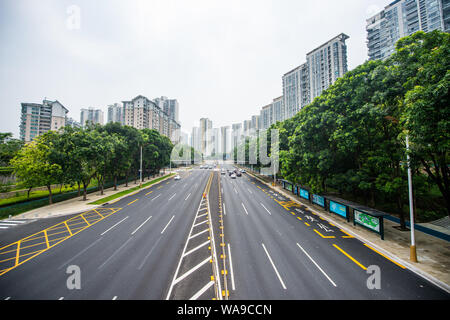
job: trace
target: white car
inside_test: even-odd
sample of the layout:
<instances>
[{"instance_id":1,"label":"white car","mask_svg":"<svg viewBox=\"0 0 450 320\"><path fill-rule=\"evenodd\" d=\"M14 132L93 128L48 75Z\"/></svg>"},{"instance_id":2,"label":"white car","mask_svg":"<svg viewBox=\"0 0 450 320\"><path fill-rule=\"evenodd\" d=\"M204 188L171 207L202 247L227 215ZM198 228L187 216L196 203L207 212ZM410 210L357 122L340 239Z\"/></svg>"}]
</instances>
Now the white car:
<instances>
[{"instance_id":1,"label":"white car","mask_svg":"<svg viewBox=\"0 0 450 320\"><path fill-rule=\"evenodd\" d=\"M174 178L174 180L179 180L182 178L178 175L177 174Z\"/></svg>"},{"instance_id":2,"label":"white car","mask_svg":"<svg viewBox=\"0 0 450 320\"><path fill-rule=\"evenodd\" d=\"M230 178L232 179L236 179L236 174L232 173L234 174L231 174Z\"/></svg>"}]
</instances>

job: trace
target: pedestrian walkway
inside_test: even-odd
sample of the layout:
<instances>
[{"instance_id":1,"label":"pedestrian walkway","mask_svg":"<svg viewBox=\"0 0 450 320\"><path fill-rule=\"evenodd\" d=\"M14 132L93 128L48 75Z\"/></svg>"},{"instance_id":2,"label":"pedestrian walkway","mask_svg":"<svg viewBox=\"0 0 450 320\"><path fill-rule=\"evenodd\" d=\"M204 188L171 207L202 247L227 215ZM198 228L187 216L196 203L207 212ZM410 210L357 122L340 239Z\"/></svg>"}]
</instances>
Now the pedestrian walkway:
<instances>
[{"instance_id":1,"label":"pedestrian walkway","mask_svg":"<svg viewBox=\"0 0 450 320\"><path fill-rule=\"evenodd\" d=\"M1 220L0 221L0 231L12 228L16 226L28 223L35 221L35 219L19 219L13 218L15 219Z\"/></svg>"},{"instance_id":2,"label":"pedestrian walkway","mask_svg":"<svg viewBox=\"0 0 450 320\"><path fill-rule=\"evenodd\" d=\"M86 211L102 206L103 205L93 205L88 203L90 203L111 195L120 192L136 187L140 182L129 181L127 188L124 184L117 186L117 191L112 187L104 190L104 194L102 196L99 191L87 194L87 200L83 202L83 196L78 197L56 203L31 210L18 215L14 216L14 220L23 219L35 219L52 217L77 213L80 213ZM127 194L114 200L131 195ZM143 181L144 184L154 179ZM153 185L157 184L167 179L163 179ZM0 224L5 222L0 220ZM135 191L139 193L139 190ZM166 172L167 174L171 172Z\"/></svg>"},{"instance_id":3,"label":"pedestrian walkway","mask_svg":"<svg viewBox=\"0 0 450 320\"><path fill-rule=\"evenodd\" d=\"M300 203L311 210L357 238L376 248L381 252L386 255L397 260L401 263L417 273L450 291L450 244L449 242L416 230L415 236L417 251L418 263L410 262L410 231L401 231L395 228L398 224L388 220L384 220L384 240L381 240L379 235L365 229L359 226L355 226L336 216L298 197L284 189L279 185L273 186L259 177L255 174L249 173L256 178L268 186L275 189L279 193L292 200Z\"/></svg>"}]
</instances>

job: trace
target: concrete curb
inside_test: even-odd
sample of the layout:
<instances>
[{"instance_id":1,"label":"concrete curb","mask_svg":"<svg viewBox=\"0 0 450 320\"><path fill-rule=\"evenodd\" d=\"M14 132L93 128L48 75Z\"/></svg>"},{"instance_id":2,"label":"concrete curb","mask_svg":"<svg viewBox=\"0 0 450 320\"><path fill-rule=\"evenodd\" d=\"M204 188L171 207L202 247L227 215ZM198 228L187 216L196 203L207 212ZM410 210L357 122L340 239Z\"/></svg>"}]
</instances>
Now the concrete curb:
<instances>
[{"instance_id":1,"label":"concrete curb","mask_svg":"<svg viewBox=\"0 0 450 320\"><path fill-rule=\"evenodd\" d=\"M66 212L58 214L50 214L46 216L41 216L36 217L32 215L29 217L23 217L22 215L30 214L30 212L24 212L19 215L15 216L17 218L44 219L65 216L75 214L79 214L94 209L102 207L109 204L112 204L126 197L131 196L143 190L147 189L171 178L174 176L169 176L157 182L145 187L141 189L138 189L113 200L113 202L105 202L107 203L97 205L85 203L86 206L90 206L82 210L78 209L74 210L75 211ZM76 198L65 200L66 201L71 201ZM64 203L64 201L58 203L60 205ZM48 206L42 207L37 209L46 208ZM124 191L122 190L117 192Z\"/></svg>"},{"instance_id":2,"label":"concrete curb","mask_svg":"<svg viewBox=\"0 0 450 320\"><path fill-rule=\"evenodd\" d=\"M450 285L440 280L418 268L398 257L389 252L375 244L350 230L345 226L333 220L333 224L337 226L353 236L362 242L367 244L379 251L391 259L403 265L413 272L437 286L448 293L450 293ZM306 207L323 218L329 221L329 217L318 211L314 208L307 204L301 202L297 199L282 190L275 189L271 184L264 181L254 174L250 172L246 171L246 173L252 176L262 183L270 188L275 191L280 192L292 200Z\"/></svg>"}]
</instances>

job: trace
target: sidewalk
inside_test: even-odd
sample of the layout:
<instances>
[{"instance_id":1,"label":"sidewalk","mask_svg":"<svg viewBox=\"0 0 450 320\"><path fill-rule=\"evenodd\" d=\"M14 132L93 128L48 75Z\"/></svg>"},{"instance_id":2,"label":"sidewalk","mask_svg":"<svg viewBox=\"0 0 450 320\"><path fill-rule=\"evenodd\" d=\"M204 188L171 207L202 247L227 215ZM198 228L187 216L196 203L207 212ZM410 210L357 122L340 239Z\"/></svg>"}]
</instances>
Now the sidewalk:
<instances>
[{"instance_id":1,"label":"sidewalk","mask_svg":"<svg viewBox=\"0 0 450 320\"><path fill-rule=\"evenodd\" d=\"M63 201L50 205L45 206L25 212L14 217L17 219L32 219L53 217L83 212L103 206L101 205L93 205L88 203L90 203L116 193L133 188L139 185L139 182L135 184L133 180L128 182L128 187L125 187L126 184L118 185L116 190L112 187L104 190L104 194L100 196L100 190L86 195L88 200L84 201L82 196ZM133 192L112 200L116 201L122 198L133 194ZM151 185L152 186L156 185L167 179L167 178L162 179L162 180ZM143 181L144 184L159 177L152 179ZM134 191L138 192L142 189ZM170 173L168 170L166 174ZM144 187L149 188L150 186Z\"/></svg>"},{"instance_id":2,"label":"sidewalk","mask_svg":"<svg viewBox=\"0 0 450 320\"><path fill-rule=\"evenodd\" d=\"M395 260L444 289L450 292L450 242L440 239L416 230L415 234L418 263L410 262L410 231L400 231L394 228L397 224L386 219L384 221L384 236L385 240L381 240L379 235L365 229L359 226L354 226L352 222L348 222L324 210L320 207L313 205L306 200L304 200L285 190L280 186L273 186L262 179L252 172L246 171L250 174L269 187L288 198L301 204L355 237L380 251L382 253Z\"/></svg>"}]
</instances>

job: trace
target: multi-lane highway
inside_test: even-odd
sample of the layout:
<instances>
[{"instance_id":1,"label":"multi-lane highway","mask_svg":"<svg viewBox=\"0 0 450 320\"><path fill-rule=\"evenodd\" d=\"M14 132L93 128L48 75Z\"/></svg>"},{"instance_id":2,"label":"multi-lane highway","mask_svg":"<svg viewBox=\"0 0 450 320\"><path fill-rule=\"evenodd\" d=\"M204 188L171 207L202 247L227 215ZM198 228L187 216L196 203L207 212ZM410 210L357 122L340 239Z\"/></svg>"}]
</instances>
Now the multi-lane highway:
<instances>
[{"instance_id":1,"label":"multi-lane highway","mask_svg":"<svg viewBox=\"0 0 450 320\"><path fill-rule=\"evenodd\" d=\"M0 276L0 299L165 299L173 281L173 277L189 232L196 215L211 172L194 170L188 173L181 174L182 180L169 179L98 210L105 218L89 213L79 219L77 215L67 218L67 228L64 220L58 219L59 227L47 230L47 240L42 232L29 236L26 229L21 231L23 237L19 246L15 244L4 249L8 244L2 241L0 252L0 269L15 263L16 256L20 264ZM68 266L78 266L81 274L80 279L81 289L68 289L67 281L71 273L66 273ZM185 295L178 296L186 299L196 293L184 291ZM70 237L68 231L76 232L77 226L85 228ZM212 266L208 263L208 277L212 275ZM61 242L51 242L55 237L63 238ZM92 225L82 224L85 219ZM27 261L28 256L34 257ZM1 239L8 237L0 235Z\"/></svg>"},{"instance_id":2,"label":"multi-lane highway","mask_svg":"<svg viewBox=\"0 0 450 320\"><path fill-rule=\"evenodd\" d=\"M168 179L115 202L85 213L51 219L40 220L4 230L0 234L0 299L252 299L449 299L447 293L403 266L389 259L312 212L275 192L262 183L246 174L234 179L215 170L194 169L180 174L181 180ZM74 288L70 285L78 271L80 288ZM380 278L370 278L374 269Z\"/></svg>"}]
</instances>

